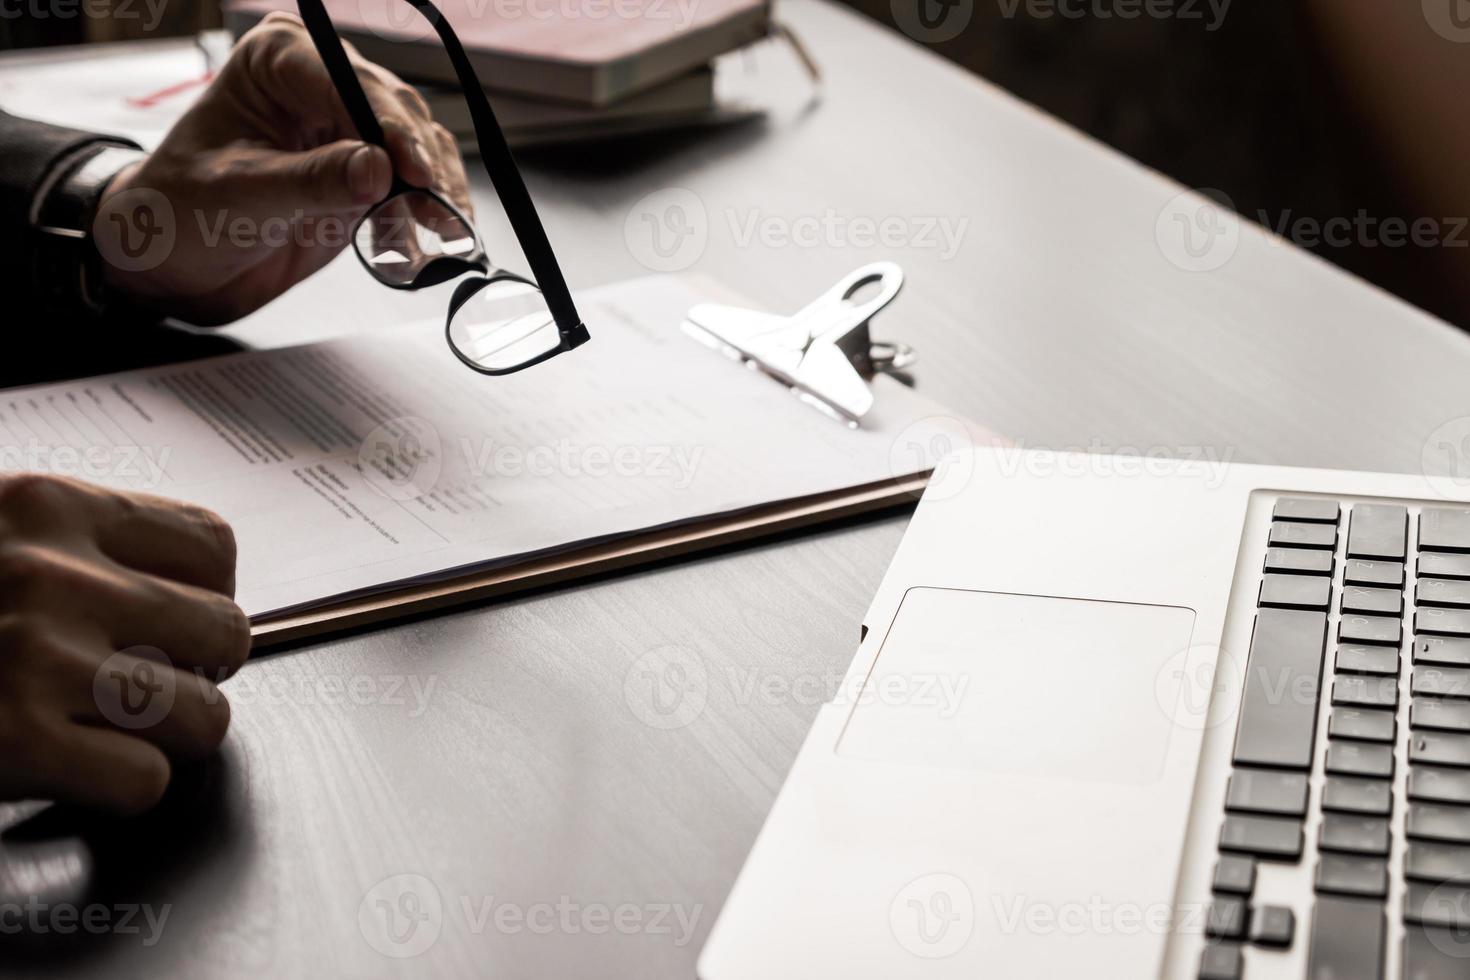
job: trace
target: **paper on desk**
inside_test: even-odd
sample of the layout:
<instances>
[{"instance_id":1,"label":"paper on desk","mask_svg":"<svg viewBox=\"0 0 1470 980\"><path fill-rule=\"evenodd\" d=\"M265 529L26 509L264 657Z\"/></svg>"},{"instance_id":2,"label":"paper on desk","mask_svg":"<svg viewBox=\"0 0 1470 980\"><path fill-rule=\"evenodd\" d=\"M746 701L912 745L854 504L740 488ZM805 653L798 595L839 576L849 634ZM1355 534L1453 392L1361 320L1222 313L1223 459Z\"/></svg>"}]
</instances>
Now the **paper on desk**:
<instances>
[{"instance_id":1,"label":"paper on desk","mask_svg":"<svg viewBox=\"0 0 1470 980\"><path fill-rule=\"evenodd\" d=\"M436 323L306 346L246 353L62 384L0 391L0 466L53 471L193 501L215 509L233 524L239 545L238 600L256 618L591 542L924 471L953 441L957 422L931 401L887 378L864 428L852 430L799 401L781 385L703 347L679 328L688 307L716 296L679 279L654 276L580 293L578 305L593 334L590 344L526 371L502 378L477 375L455 361Z\"/></svg>"},{"instance_id":2,"label":"paper on desk","mask_svg":"<svg viewBox=\"0 0 1470 980\"><path fill-rule=\"evenodd\" d=\"M31 58L0 62L0 106L12 114L89 131L128 138L149 149L155 147L175 122L203 92L213 76L203 48L181 41L148 42L136 51L79 57L69 51L52 62Z\"/></svg>"}]
</instances>

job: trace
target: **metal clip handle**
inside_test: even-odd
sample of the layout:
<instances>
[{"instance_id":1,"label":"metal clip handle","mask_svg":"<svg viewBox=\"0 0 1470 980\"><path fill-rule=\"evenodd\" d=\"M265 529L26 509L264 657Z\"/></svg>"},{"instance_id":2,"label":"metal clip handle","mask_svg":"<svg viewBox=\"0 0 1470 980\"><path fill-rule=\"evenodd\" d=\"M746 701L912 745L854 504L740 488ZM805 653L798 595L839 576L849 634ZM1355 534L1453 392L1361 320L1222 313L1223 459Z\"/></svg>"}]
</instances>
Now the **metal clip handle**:
<instances>
[{"instance_id":1,"label":"metal clip handle","mask_svg":"<svg viewBox=\"0 0 1470 980\"><path fill-rule=\"evenodd\" d=\"M718 304L700 304L689 311L685 326L703 335L853 424L871 409L874 397L868 383L877 372L900 372L915 361L914 351L904 343L872 342L869 321L895 298L903 284L903 272L896 263L879 261L854 270L792 316L787 317ZM854 302L857 293L877 283L875 295Z\"/></svg>"},{"instance_id":2,"label":"metal clip handle","mask_svg":"<svg viewBox=\"0 0 1470 980\"><path fill-rule=\"evenodd\" d=\"M868 380L877 372L903 371L917 360L915 352L906 344L871 341L870 320L896 297L902 286L904 278L902 270L895 262L880 261L859 268L850 273L795 317L811 330L812 335L830 336L860 374ZM859 303L853 303L851 297L875 282L879 284L878 293Z\"/></svg>"}]
</instances>

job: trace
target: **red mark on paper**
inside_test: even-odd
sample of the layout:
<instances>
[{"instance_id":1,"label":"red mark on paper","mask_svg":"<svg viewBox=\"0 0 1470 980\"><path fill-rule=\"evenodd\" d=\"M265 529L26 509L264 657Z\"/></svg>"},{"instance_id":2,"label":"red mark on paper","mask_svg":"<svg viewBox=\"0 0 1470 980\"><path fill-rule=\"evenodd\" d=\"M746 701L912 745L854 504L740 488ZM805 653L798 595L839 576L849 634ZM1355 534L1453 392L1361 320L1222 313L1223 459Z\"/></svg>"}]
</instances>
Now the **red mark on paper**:
<instances>
[{"instance_id":1,"label":"red mark on paper","mask_svg":"<svg viewBox=\"0 0 1470 980\"><path fill-rule=\"evenodd\" d=\"M214 71L209 71L197 78L174 84L145 95L125 98L125 103L131 107L141 109L149 109L178 95L209 83L215 76Z\"/></svg>"}]
</instances>

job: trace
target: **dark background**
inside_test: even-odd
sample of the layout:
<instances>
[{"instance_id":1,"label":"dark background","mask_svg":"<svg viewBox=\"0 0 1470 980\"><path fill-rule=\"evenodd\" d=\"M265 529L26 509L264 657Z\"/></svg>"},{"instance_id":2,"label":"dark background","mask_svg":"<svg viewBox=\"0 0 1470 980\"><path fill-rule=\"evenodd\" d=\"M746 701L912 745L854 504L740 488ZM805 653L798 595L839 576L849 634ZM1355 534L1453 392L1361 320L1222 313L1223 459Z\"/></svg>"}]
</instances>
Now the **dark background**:
<instances>
[{"instance_id":1,"label":"dark background","mask_svg":"<svg viewBox=\"0 0 1470 980\"><path fill-rule=\"evenodd\" d=\"M1427 193L1395 175L1395 147L1385 146L1339 60L1344 55L1309 4L1292 0L1235 0L1215 31L1197 19L1029 16L1025 1L974 0L969 23L957 37L928 45L943 55L1147 165L1191 187L1224 191L1240 213L1272 228L1304 218L1320 223L1365 212L1376 219L1453 216L1454 208L1428 209ZM1461 326L1470 326L1456 263L1446 261L1445 248L1386 247L1372 234L1343 245L1299 241L1327 259ZM901 0L847 0L875 20L899 29L894 16ZM1342 10L1364 2L1418 9L1421 0L1336 0ZM1073 9L1108 11L1119 6L1111 0L1087 0ZM1450 47L1422 24L1425 48L1436 50ZM1210 21L1209 8L1202 2L1193 8ZM1432 141L1438 136L1427 127L1421 138ZM1469 44L1457 56L1470 59Z\"/></svg>"}]
</instances>

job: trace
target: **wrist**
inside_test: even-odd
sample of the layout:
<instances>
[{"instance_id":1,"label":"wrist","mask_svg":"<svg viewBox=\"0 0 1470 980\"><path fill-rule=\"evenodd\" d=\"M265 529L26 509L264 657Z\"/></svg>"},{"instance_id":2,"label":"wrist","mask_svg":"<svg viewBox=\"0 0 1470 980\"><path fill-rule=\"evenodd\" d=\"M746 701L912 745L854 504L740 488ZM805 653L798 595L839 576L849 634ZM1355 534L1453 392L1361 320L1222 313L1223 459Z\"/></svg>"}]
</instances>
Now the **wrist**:
<instances>
[{"instance_id":1,"label":"wrist","mask_svg":"<svg viewBox=\"0 0 1470 980\"><path fill-rule=\"evenodd\" d=\"M152 298L146 286L148 275L162 260L172 242L173 234L160 231L172 219L161 214L168 206L162 196L138 186L137 177L147 158L141 157L128 163L111 176L99 193L89 218L88 229L93 249L99 261L98 270L103 290L110 299L136 306L147 306Z\"/></svg>"},{"instance_id":2,"label":"wrist","mask_svg":"<svg viewBox=\"0 0 1470 980\"><path fill-rule=\"evenodd\" d=\"M105 183L99 195L97 202L98 211L109 200L130 189L144 161L145 157L141 157L128 163L111 176Z\"/></svg>"}]
</instances>

